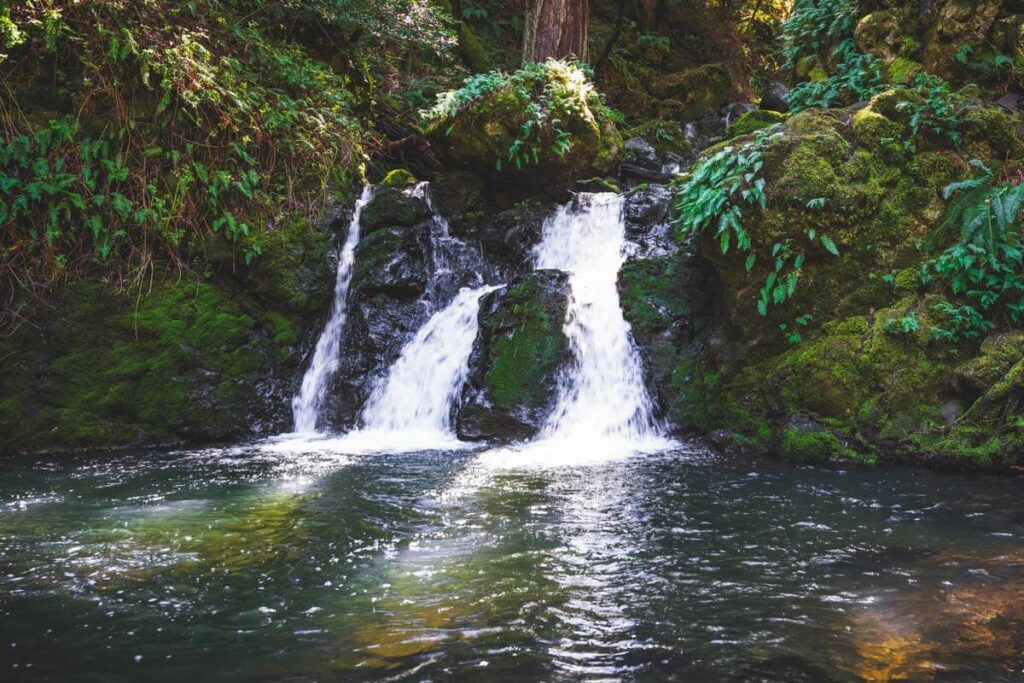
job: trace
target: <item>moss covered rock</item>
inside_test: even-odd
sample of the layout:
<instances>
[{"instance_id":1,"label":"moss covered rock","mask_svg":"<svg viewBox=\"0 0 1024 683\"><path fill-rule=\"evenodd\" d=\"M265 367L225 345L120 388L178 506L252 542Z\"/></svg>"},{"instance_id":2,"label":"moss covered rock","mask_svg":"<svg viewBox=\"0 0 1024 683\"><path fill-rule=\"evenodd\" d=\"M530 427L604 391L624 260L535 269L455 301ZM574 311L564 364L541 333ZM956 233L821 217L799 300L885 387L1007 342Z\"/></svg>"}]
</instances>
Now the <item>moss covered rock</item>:
<instances>
[{"instance_id":1,"label":"moss covered rock","mask_svg":"<svg viewBox=\"0 0 1024 683\"><path fill-rule=\"evenodd\" d=\"M664 118L673 118L685 121L693 120L727 103L733 87L732 80L724 64L708 64L666 75L650 84L648 91L659 100L656 105L658 115Z\"/></svg>"},{"instance_id":2,"label":"moss covered rock","mask_svg":"<svg viewBox=\"0 0 1024 683\"><path fill-rule=\"evenodd\" d=\"M725 134L725 138L729 139L749 134L782 122L788 118L786 114L770 110L759 109L747 112L728 127Z\"/></svg>"},{"instance_id":3,"label":"moss covered rock","mask_svg":"<svg viewBox=\"0 0 1024 683\"><path fill-rule=\"evenodd\" d=\"M535 435L553 406L558 390L558 373L569 356L568 342L562 330L568 305L568 275L558 271L536 271L482 299L480 310L480 332L470 360L471 370L459 416L458 430L461 437L472 439L491 438L524 439Z\"/></svg>"},{"instance_id":4,"label":"moss covered rock","mask_svg":"<svg viewBox=\"0 0 1024 683\"><path fill-rule=\"evenodd\" d=\"M0 450L69 449L237 439L259 431L285 429L290 419L287 409L291 377L297 370L295 349L299 341L299 328L291 317L270 311L254 299L193 278L158 283L152 290L132 295L117 293L94 281L74 281L65 286L48 309L34 316L34 321L0 343L5 362L0 369L0 382L5 388L0 403Z\"/></svg>"},{"instance_id":5,"label":"moss covered rock","mask_svg":"<svg viewBox=\"0 0 1024 683\"><path fill-rule=\"evenodd\" d=\"M1005 466L1024 458L1024 450L1015 451L1022 439L1024 351L1019 333L1006 334L954 351L933 339L932 329L944 323L936 308L943 298L926 290L916 274L929 255L920 248L946 216L942 187L969 174L967 160L952 150L908 144L908 108L900 104L916 94L895 91L880 94L867 107L828 111L810 110L790 118L762 147L766 209L744 211L743 225L752 239L753 267L748 270L747 254L722 251L713 234L702 237L701 252L711 264L724 296L725 311L701 353L677 355L673 400L690 412L689 423L732 446L801 459L871 462L881 457ZM965 146L979 150L988 164L1019 156L1020 116L975 106L967 112L963 129ZM756 299L773 266L778 244L801 256L797 286L786 301L759 312ZM836 249L825 247L823 234Z\"/></svg>"},{"instance_id":6,"label":"moss covered rock","mask_svg":"<svg viewBox=\"0 0 1024 683\"><path fill-rule=\"evenodd\" d=\"M575 178L588 173L604 173L612 169L622 152L622 139L610 114L584 72L575 66L561 62L551 62L529 65L512 74L494 72L469 79L462 89L443 94L431 112L428 130L454 163L491 178L499 178L534 191L564 188Z\"/></svg>"}]
</instances>

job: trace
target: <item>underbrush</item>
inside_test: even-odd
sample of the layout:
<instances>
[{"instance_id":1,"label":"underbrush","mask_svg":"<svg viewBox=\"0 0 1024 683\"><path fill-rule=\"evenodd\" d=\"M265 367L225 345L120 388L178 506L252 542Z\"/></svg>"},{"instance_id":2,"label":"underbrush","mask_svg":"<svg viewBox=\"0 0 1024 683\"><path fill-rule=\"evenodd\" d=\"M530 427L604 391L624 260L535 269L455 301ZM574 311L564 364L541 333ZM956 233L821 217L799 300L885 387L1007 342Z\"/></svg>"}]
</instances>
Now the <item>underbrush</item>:
<instances>
[{"instance_id":1,"label":"underbrush","mask_svg":"<svg viewBox=\"0 0 1024 683\"><path fill-rule=\"evenodd\" d=\"M452 43L449 26L429 6L418 0L385 0L373 3L306 0L266 3L249 0L190 0L176 4L151 0L28 0L0 10L0 227L5 235L0 250L0 323L10 322L15 299L42 292L69 275L92 272L123 286L144 282L157 258L188 268L213 245L222 252L226 242L241 266L260 256L259 242L252 233L272 229L285 215L318 215L332 191L359 177L365 153L377 147L377 136L368 129L363 102L370 101L374 86L366 65L353 57L350 44L360 32L382 49L388 46L443 51Z\"/></svg>"}]
</instances>

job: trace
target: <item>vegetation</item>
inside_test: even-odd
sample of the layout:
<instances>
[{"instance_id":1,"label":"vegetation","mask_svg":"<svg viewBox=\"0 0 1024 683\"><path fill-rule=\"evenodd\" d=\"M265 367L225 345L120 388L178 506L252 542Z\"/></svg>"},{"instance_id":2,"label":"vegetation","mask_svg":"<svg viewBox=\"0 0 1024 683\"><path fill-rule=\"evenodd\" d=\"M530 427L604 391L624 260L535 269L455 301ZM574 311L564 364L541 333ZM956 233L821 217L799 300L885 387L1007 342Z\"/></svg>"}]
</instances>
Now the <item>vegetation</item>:
<instances>
[{"instance_id":1,"label":"vegetation","mask_svg":"<svg viewBox=\"0 0 1024 683\"><path fill-rule=\"evenodd\" d=\"M518 168L538 164L542 157L553 156L561 158L572 150L574 142L570 127L574 118L588 121L616 119L617 115L606 106L590 80L591 74L583 64L554 60L530 64L510 74L498 71L475 75L466 79L460 88L439 94L435 105L422 113L428 127L443 128L449 135L453 130L456 117L471 111L486 100L496 100L496 107L511 99L518 114L518 129L503 155L496 157L495 166L499 172L507 162Z\"/></svg>"},{"instance_id":2,"label":"vegetation","mask_svg":"<svg viewBox=\"0 0 1024 683\"><path fill-rule=\"evenodd\" d=\"M359 171L365 149L374 149L376 138L356 117L357 97L368 97L365 74L355 62L330 64L320 59L303 34L316 28L343 49L346 34L358 26L383 42L426 50L448 45L447 25L423 3L387 0L381 5L314 0L266 3L237 0L195 0L183 3L100 1L86 3L34 0L4 9L0 73L5 88L0 103L0 224L6 235L0 266L0 288L5 292L4 311L10 311L16 292L35 292L73 273L99 269L124 284L142 283L158 259L169 258L183 268L217 238L235 245L245 265L260 255L259 241L251 236L295 212L316 216L333 188L345 186ZM400 10L419 20L415 31L397 17Z\"/></svg>"},{"instance_id":3,"label":"vegetation","mask_svg":"<svg viewBox=\"0 0 1024 683\"><path fill-rule=\"evenodd\" d=\"M948 323L931 329L937 339L954 343L969 339L977 339L1001 324L1018 327L1024 324L1024 256L1021 243L1020 211L1024 203L1024 185L997 181L992 171L977 159L973 165L982 172L980 176L948 185L942 193L946 199L953 199L944 222L932 237L933 242L941 242L949 231L956 231L955 243L922 267L921 278L925 284L933 282L943 286L957 298L957 302L943 301L935 308L947 316Z\"/></svg>"}]
</instances>

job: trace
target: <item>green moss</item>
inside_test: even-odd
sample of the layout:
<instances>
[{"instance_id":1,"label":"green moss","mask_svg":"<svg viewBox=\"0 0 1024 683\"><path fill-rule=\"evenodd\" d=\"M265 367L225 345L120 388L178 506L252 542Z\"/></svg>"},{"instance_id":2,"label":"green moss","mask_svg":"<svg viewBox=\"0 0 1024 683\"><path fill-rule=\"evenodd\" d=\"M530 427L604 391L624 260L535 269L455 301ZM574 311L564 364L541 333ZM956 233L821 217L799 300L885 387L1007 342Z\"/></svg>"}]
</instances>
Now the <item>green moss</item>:
<instances>
[{"instance_id":1,"label":"green moss","mask_svg":"<svg viewBox=\"0 0 1024 683\"><path fill-rule=\"evenodd\" d=\"M749 134L776 124L786 120L787 115L782 113L768 110L754 110L745 113L738 119L734 123L730 125L725 134L725 138L729 139L743 135Z\"/></svg>"},{"instance_id":2,"label":"green moss","mask_svg":"<svg viewBox=\"0 0 1024 683\"><path fill-rule=\"evenodd\" d=\"M387 173L381 182L382 186L388 187L405 188L413 186L417 183L416 178L407 170L402 168L392 170Z\"/></svg>"},{"instance_id":3,"label":"green moss","mask_svg":"<svg viewBox=\"0 0 1024 683\"><path fill-rule=\"evenodd\" d=\"M683 121L689 121L698 118L710 110L720 107L727 102L733 88L732 80L727 68L723 64L713 63L667 75L656 80L649 87L650 93L661 100L657 105L657 109L662 118L672 118Z\"/></svg>"},{"instance_id":4,"label":"green moss","mask_svg":"<svg viewBox=\"0 0 1024 683\"><path fill-rule=\"evenodd\" d=\"M664 328L674 320L688 316L691 312L686 292L682 288L681 280L672 259L640 259L628 261L622 268L619 275L621 304L626 318L633 327L634 333L648 334Z\"/></svg>"},{"instance_id":5,"label":"green moss","mask_svg":"<svg viewBox=\"0 0 1024 683\"><path fill-rule=\"evenodd\" d=\"M537 407L543 404L551 393L551 387L547 386L567 352L567 341L562 331L565 311L564 298L559 307L546 300L537 276L533 275L508 291L497 314L485 322L492 340L489 369L485 377L493 402L498 409L510 409L518 406Z\"/></svg>"},{"instance_id":6,"label":"green moss","mask_svg":"<svg viewBox=\"0 0 1024 683\"><path fill-rule=\"evenodd\" d=\"M922 71L922 66L916 62L904 57L897 57L886 67L886 77L888 82L894 84L909 84L916 75Z\"/></svg>"},{"instance_id":7,"label":"green moss","mask_svg":"<svg viewBox=\"0 0 1024 683\"><path fill-rule=\"evenodd\" d=\"M785 458L803 461L811 461L826 462L833 459L846 448L830 431L807 431L794 428L788 428L783 432L779 447L780 453Z\"/></svg>"},{"instance_id":8,"label":"green moss","mask_svg":"<svg viewBox=\"0 0 1024 683\"><path fill-rule=\"evenodd\" d=\"M1024 141L1022 141L1022 130L1024 123L1019 114L1014 114L999 106L970 108L963 116L962 127L964 138L969 149L974 144L983 144L988 149L973 149L979 156L1003 159L1020 157L1024 152Z\"/></svg>"},{"instance_id":9,"label":"green moss","mask_svg":"<svg viewBox=\"0 0 1024 683\"><path fill-rule=\"evenodd\" d=\"M622 139L616 128L613 115L590 85L584 72L574 65L551 60L542 64L530 64L513 73L493 72L470 77L460 89L443 94L429 114L428 131L453 160L475 172L493 177L498 176L533 187L548 187L552 182L565 183L589 171L608 172L622 153Z\"/></svg>"},{"instance_id":10,"label":"green moss","mask_svg":"<svg viewBox=\"0 0 1024 683\"><path fill-rule=\"evenodd\" d=\"M874 111L870 106L857 112L854 116L852 122L853 131L858 143L869 149L877 149L887 145L900 144L907 133L906 127Z\"/></svg>"},{"instance_id":11,"label":"green moss","mask_svg":"<svg viewBox=\"0 0 1024 683\"><path fill-rule=\"evenodd\" d=\"M135 296L119 295L94 282L76 281L67 285L56 304L57 316L39 321L49 342L44 346L28 342L23 332L6 343L7 362L1 372L6 397L0 405L0 445L22 448L74 448L224 438L242 431L252 406L260 401L255 388L272 370L272 363L286 360L282 345L295 343L295 332L281 314L258 321L239 304L238 297L206 283L184 282L158 284L152 291Z\"/></svg>"},{"instance_id":12,"label":"green moss","mask_svg":"<svg viewBox=\"0 0 1024 683\"><path fill-rule=\"evenodd\" d=\"M299 312L322 309L330 293L322 285L330 280L329 275L324 270L326 256L330 246L330 236L326 230L316 228L305 216L293 215L281 221L270 230L256 233L252 237L253 244L258 246L262 255L255 261L251 270L241 275L249 288L260 296L271 306Z\"/></svg>"}]
</instances>

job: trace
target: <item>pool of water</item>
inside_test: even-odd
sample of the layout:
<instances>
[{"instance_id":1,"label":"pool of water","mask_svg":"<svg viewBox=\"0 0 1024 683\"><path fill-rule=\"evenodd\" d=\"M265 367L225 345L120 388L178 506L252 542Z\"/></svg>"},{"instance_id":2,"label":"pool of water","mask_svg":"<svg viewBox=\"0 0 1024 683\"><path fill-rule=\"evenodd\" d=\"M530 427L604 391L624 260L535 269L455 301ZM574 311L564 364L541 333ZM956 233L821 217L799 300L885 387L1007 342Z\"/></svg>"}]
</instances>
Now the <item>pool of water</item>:
<instances>
[{"instance_id":1,"label":"pool of water","mask_svg":"<svg viewBox=\"0 0 1024 683\"><path fill-rule=\"evenodd\" d=\"M954 475L901 469L823 469L717 458L694 447L590 462L580 456L529 458L464 449L393 454L347 454L343 442L287 446L269 444L201 451L0 460L0 676L5 680L138 681L586 680L687 681L1020 680L1024 648L1024 502L1021 478Z\"/></svg>"}]
</instances>

